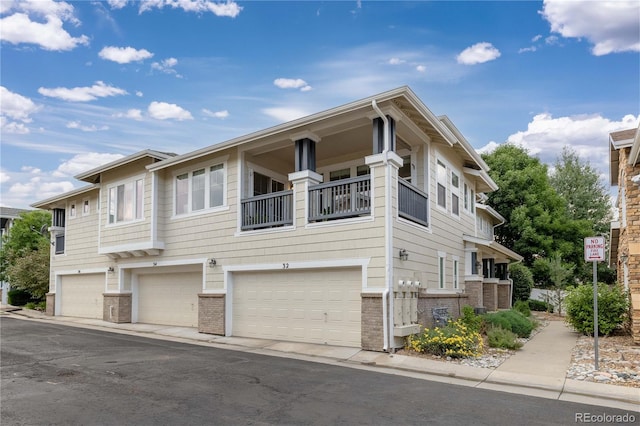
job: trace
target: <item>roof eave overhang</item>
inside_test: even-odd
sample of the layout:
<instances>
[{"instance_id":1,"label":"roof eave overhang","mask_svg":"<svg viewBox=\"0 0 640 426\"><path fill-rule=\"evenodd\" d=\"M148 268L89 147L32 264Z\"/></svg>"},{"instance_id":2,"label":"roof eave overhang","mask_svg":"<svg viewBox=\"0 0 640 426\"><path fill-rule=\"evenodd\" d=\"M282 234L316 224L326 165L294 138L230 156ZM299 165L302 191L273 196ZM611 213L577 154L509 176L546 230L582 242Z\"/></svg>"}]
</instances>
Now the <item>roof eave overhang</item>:
<instances>
[{"instance_id":1,"label":"roof eave overhang","mask_svg":"<svg viewBox=\"0 0 640 426\"><path fill-rule=\"evenodd\" d=\"M81 195L94 190L100 188L100 184L92 184L70 191L69 191L29 205L34 208L41 209L50 209L59 206L61 202L70 198Z\"/></svg>"},{"instance_id":2,"label":"roof eave overhang","mask_svg":"<svg viewBox=\"0 0 640 426\"><path fill-rule=\"evenodd\" d=\"M504 246L493 240L487 240L467 235L463 235L463 241L472 243L484 246L489 248L503 255L512 262L517 263L523 261L524 257L520 255Z\"/></svg>"},{"instance_id":3,"label":"roof eave overhang","mask_svg":"<svg viewBox=\"0 0 640 426\"><path fill-rule=\"evenodd\" d=\"M103 165L93 169L74 176L78 180L92 183L96 183L100 174L104 172L147 157L156 160L162 161L172 157L173 155L153 150L143 150Z\"/></svg>"}]
</instances>

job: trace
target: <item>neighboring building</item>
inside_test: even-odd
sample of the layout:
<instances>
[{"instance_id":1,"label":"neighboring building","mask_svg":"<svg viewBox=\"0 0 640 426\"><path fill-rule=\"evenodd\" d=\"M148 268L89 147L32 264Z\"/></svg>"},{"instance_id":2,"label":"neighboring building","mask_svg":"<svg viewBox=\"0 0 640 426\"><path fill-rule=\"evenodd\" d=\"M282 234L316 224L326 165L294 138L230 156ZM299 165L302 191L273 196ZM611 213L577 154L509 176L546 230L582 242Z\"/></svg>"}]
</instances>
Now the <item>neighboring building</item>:
<instances>
[{"instance_id":1,"label":"neighboring building","mask_svg":"<svg viewBox=\"0 0 640 426\"><path fill-rule=\"evenodd\" d=\"M9 233L11 228L16 220L19 219L19 215L24 212L27 212L28 210L4 207L0 207L0 249L2 247L5 237ZM0 300L3 305L8 304L8 292L10 289L10 283L4 281L0 281Z\"/></svg>"},{"instance_id":2,"label":"neighboring building","mask_svg":"<svg viewBox=\"0 0 640 426\"><path fill-rule=\"evenodd\" d=\"M610 180L612 186L618 186L617 206L618 210L618 220L611 223L610 254L609 266L617 269L618 281L631 294L631 323L634 342L640 345L640 164L639 160L640 152L640 127L612 133L609 135L610 149Z\"/></svg>"},{"instance_id":3,"label":"neighboring building","mask_svg":"<svg viewBox=\"0 0 640 426\"><path fill-rule=\"evenodd\" d=\"M403 346L405 336L433 323L433 308L447 307L451 316L456 318L464 305L492 310L511 307L511 287L506 265L523 258L493 241L493 228L504 220L497 212L482 203L482 194L498 189L488 174L488 167L447 117L436 117L409 88L403 87L176 157L149 149L76 176L90 185L32 205L53 211L51 285L47 300L47 314L96 318L114 322L136 322L196 327L204 333L359 347L372 350L391 350Z\"/></svg>"}]
</instances>

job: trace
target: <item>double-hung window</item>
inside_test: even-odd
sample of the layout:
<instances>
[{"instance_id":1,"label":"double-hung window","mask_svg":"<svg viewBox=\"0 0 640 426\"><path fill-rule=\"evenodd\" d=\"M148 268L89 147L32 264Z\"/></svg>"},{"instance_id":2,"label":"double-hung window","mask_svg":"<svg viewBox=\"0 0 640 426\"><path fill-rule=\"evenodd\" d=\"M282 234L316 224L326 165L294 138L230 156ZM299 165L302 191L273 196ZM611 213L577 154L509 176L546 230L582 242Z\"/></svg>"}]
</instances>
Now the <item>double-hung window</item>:
<instances>
[{"instance_id":1,"label":"double-hung window","mask_svg":"<svg viewBox=\"0 0 640 426\"><path fill-rule=\"evenodd\" d=\"M113 224L133 221L143 219L144 180L141 178L133 180L109 188L109 198L108 202L109 210L108 218L109 224Z\"/></svg>"},{"instance_id":2,"label":"double-hung window","mask_svg":"<svg viewBox=\"0 0 640 426\"><path fill-rule=\"evenodd\" d=\"M445 164L439 160L437 162L437 204L441 207L447 209L447 183L447 169Z\"/></svg>"},{"instance_id":3,"label":"double-hung window","mask_svg":"<svg viewBox=\"0 0 640 426\"><path fill-rule=\"evenodd\" d=\"M177 175L175 179L175 192L174 196L175 204L175 214L179 215L203 211L224 205L224 193L225 189L224 164L218 164L216 165L204 167Z\"/></svg>"},{"instance_id":4,"label":"double-hung window","mask_svg":"<svg viewBox=\"0 0 640 426\"><path fill-rule=\"evenodd\" d=\"M460 212L459 200L460 188L460 181L459 177L456 173L452 171L451 174L451 198L452 196L451 206L452 214L458 216L459 216Z\"/></svg>"}]
</instances>

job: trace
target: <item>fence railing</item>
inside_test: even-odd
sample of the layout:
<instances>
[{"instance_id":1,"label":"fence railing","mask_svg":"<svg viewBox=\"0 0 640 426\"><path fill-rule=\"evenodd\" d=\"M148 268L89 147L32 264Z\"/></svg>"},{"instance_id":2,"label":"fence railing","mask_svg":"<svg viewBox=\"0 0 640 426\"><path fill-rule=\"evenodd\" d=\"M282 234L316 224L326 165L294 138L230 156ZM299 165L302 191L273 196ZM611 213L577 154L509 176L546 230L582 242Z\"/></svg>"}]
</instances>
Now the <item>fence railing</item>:
<instances>
[{"instance_id":1,"label":"fence railing","mask_svg":"<svg viewBox=\"0 0 640 426\"><path fill-rule=\"evenodd\" d=\"M291 225L293 224L293 190L287 190L248 198L241 201L241 211L242 219L241 230L249 230Z\"/></svg>"},{"instance_id":2,"label":"fence railing","mask_svg":"<svg viewBox=\"0 0 640 426\"><path fill-rule=\"evenodd\" d=\"M400 217L421 224L425 226L429 226L428 209L428 195L414 186L402 179L398 179L398 208Z\"/></svg>"},{"instance_id":3,"label":"fence railing","mask_svg":"<svg viewBox=\"0 0 640 426\"><path fill-rule=\"evenodd\" d=\"M358 177L319 184L309 187L309 221L313 222L346 218L366 215L370 215L371 211L371 200L372 196L371 179L370 175L364 175Z\"/></svg>"}]
</instances>

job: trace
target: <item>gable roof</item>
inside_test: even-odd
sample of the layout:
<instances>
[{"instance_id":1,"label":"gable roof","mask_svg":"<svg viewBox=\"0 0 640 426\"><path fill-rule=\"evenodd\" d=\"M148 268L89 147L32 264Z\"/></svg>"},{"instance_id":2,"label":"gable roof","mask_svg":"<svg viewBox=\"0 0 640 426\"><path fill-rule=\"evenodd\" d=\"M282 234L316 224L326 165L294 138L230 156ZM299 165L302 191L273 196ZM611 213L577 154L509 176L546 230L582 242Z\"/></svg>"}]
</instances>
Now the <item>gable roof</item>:
<instances>
[{"instance_id":1,"label":"gable roof","mask_svg":"<svg viewBox=\"0 0 640 426\"><path fill-rule=\"evenodd\" d=\"M99 184L90 184L77 189L76 189L57 195L35 203L31 204L31 207L42 209L64 208L67 206L62 202L67 200L66 199L84 194L95 189L99 189L100 188Z\"/></svg>"},{"instance_id":2,"label":"gable roof","mask_svg":"<svg viewBox=\"0 0 640 426\"><path fill-rule=\"evenodd\" d=\"M486 190L494 190L497 186L486 173L489 169L486 164L446 116L436 117L407 85L391 90L294 120L242 136L181 155L147 166L148 170L153 171L179 164L227 149L274 136L284 136L289 137L306 132L314 133L314 128L320 128L329 120L357 112L361 115L376 116L373 103L378 105L387 104L382 109L385 114L389 111L390 115L404 114L403 120L411 121L413 125L424 133L435 143L441 143L454 148L463 157L468 168L482 172L478 174L484 184L482 188Z\"/></svg>"},{"instance_id":3,"label":"gable roof","mask_svg":"<svg viewBox=\"0 0 640 426\"><path fill-rule=\"evenodd\" d=\"M106 171L119 167L146 157L159 161L165 160L177 155L173 153L167 153L148 149L146 150L140 151L90 170L79 174L73 177L79 180L92 183L98 183L100 174Z\"/></svg>"},{"instance_id":4,"label":"gable roof","mask_svg":"<svg viewBox=\"0 0 640 426\"><path fill-rule=\"evenodd\" d=\"M31 210L6 207L0 207L0 217L5 218L11 219L18 218L20 214L21 213L30 211Z\"/></svg>"}]
</instances>

